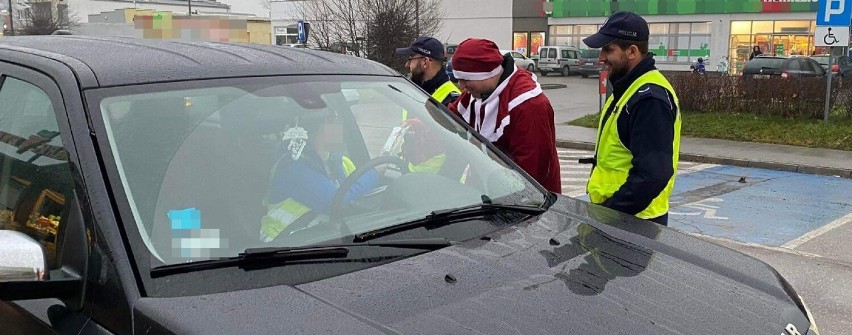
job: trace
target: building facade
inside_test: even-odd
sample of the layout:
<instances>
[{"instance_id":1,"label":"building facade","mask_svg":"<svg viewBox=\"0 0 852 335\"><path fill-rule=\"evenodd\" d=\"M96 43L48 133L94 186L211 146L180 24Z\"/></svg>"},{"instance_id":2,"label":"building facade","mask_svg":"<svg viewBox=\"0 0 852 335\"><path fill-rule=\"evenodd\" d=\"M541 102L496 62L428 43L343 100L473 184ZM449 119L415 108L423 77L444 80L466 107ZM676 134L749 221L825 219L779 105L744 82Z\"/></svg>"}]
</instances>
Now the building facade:
<instances>
[{"instance_id":1,"label":"building facade","mask_svg":"<svg viewBox=\"0 0 852 335\"><path fill-rule=\"evenodd\" d=\"M546 10L549 14L547 44L570 44L585 49L582 38L595 32L608 15L616 11L630 11L640 14L648 21L650 30L650 48L661 69L685 70L699 58L709 59L708 70L714 69L723 56L729 59L729 69L735 73L741 70L754 47L759 47L764 54L777 55L807 55L828 53L827 48L816 47L814 43L815 19L819 3L815 0L587 0L554 0L546 4ZM835 53L843 53L845 48L835 48Z\"/></svg>"},{"instance_id":2,"label":"building facade","mask_svg":"<svg viewBox=\"0 0 852 335\"><path fill-rule=\"evenodd\" d=\"M441 9L443 13L441 27L434 37L449 45L458 44L468 38L485 38L493 41L502 49L514 49L528 55L536 55L539 46L544 44L548 25L548 19L544 11L544 0L441 0ZM296 43L297 28L296 23L300 18L300 8L307 0L271 0L271 16L277 44L287 44ZM414 0L407 0L414 6Z\"/></svg>"}]
</instances>

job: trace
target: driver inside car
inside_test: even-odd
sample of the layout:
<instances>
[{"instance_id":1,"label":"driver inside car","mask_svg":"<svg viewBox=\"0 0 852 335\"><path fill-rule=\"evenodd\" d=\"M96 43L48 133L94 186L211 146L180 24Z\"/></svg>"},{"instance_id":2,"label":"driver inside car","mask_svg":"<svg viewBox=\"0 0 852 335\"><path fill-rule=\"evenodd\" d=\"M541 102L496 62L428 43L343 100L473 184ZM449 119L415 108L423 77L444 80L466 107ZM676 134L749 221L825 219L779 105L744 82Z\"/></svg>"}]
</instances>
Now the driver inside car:
<instances>
[{"instance_id":1,"label":"driver inside car","mask_svg":"<svg viewBox=\"0 0 852 335\"><path fill-rule=\"evenodd\" d=\"M269 191L264 203L268 211L261 221L260 237L263 242L270 242L277 238L288 226L301 227L308 227L327 219L332 201L341 184L357 168L352 160L344 154L343 123L336 114L321 118L296 120L296 124L285 133L283 150L273 168ZM379 186L379 174L374 170L370 170L356 181L343 198L344 203L349 203Z\"/></svg>"},{"instance_id":2,"label":"driver inside car","mask_svg":"<svg viewBox=\"0 0 852 335\"><path fill-rule=\"evenodd\" d=\"M428 173L437 174L443 166L446 159L443 147L432 132L433 130L426 126L420 119L412 118L404 121L399 126L394 128L381 155L394 155L393 153L397 152L396 156L400 157L408 162L408 168L409 172Z\"/></svg>"}]
</instances>

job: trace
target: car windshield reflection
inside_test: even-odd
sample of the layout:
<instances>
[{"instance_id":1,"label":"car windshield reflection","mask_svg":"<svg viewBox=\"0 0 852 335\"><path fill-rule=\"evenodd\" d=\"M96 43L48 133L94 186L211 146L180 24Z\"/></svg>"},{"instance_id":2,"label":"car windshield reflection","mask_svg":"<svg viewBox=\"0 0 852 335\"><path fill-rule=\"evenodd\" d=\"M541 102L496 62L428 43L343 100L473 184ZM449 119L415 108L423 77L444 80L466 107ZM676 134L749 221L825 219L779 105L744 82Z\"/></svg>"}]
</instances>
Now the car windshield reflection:
<instances>
[{"instance_id":1,"label":"car windshield reflection","mask_svg":"<svg viewBox=\"0 0 852 335\"><path fill-rule=\"evenodd\" d=\"M215 82L166 84L133 88L132 92L112 88L99 104L121 182L136 223L147 248L163 265L232 257L250 248L291 247L338 242L352 236L423 218L435 211L481 203L484 196L500 204L539 206L544 203L546 194L470 133L411 83L399 78L340 76L291 77L220 80Z\"/></svg>"}]
</instances>

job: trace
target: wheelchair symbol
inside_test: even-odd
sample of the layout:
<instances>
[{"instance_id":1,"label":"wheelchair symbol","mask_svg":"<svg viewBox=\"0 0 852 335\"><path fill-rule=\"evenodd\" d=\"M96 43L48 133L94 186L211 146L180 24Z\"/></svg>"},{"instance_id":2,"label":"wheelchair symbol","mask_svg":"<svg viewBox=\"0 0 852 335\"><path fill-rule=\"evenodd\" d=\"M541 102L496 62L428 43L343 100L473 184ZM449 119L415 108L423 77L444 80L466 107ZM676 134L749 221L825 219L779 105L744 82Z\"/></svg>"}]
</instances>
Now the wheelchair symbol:
<instances>
[{"instance_id":1,"label":"wheelchair symbol","mask_svg":"<svg viewBox=\"0 0 852 335\"><path fill-rule=\"evenodd\" d=\"M828 33L824 36L824 40L825 44L830 45L832 45L838 43L839 41L835 36L835 35L831 33L832 28L828 28Z\"/></svg>"}]
</instances>

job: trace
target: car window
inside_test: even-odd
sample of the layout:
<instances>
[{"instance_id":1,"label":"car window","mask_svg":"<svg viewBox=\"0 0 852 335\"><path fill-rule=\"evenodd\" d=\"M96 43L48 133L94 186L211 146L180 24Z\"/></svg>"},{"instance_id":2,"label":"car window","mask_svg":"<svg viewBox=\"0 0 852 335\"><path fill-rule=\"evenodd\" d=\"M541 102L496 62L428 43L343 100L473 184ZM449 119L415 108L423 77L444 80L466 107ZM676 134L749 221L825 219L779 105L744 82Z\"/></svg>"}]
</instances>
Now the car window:
<instances>
[{"instance_id":1,"label":"car window","mask_svg":"<svg viewBox=\"0 0 852 335\"><path fill-rule=\"evenodd\" d=\"M600 51L598 50L584 50L581 56L583 58L590 58L588 59L594 58L598 58L600 54Z\"/></svg>"},{"instance_id":2,"label":"car window","mask_svg":"<svg viewBox=\"0 0 852 335\"><path fill-rule=\"evenodd\" d=\"M147 85L143 88L111 88L97 104L107 128L107 136L136 225L156 263L168 264L235 256L248 248L295 246L326 243L356 234L422 218L434 211L479 203L484 195L496 202L541 203L545 195L511 168L466 129L454 121L443 107L435 104L420 89L401 78L339 76L294 76L275 78L249 78L204 82ZM471 238L475 236L445 236L453 240ZM372 165L389 160L395 164Z\"/></svg>"},{"instance_id":3,"label":"car window","mask_svg":"<svg viewBox=\"0 0 852 335\"><path fill-rule=\"evenodd\" d=\"M820 64L813 60L804 60L806 64L810 64L812 71L818 75L822 75L826 73L826 71Z\"/></svg>"},{"instance_id":4,"label":"car window","mask_svg":"<svg viewBox=\"0 0 852 335\"><path fill-rule=\"evenodd\" d=\"M570 54L569 50L562 50L561 53L561 58L570 58Z\"/></svg>"},{"instance_id":5,"label":"car window","mask_svg":"<svg viewBox=\"0 0 852 335\"><path fill-rule=\"evenodd\" d=\"M32 84L10 77L4 77L0 82L0 143L0 229L22 231L43 245L50 269L57 267L57 236L66 207L66 200L72 196L73 186L68 160L68 155L60 138L56 118L51 100L45 92Z\"/></svg>"},{"instance_id":6,"label":"car window","mask_svg":"<svg viewBox=\"0 0 852 335\"><path fill-rule=\"evenodd\" d=\"M761 69L774 70L779 70L784 65L785 59L781 58L757 57L747 62L744 72L749 73L759 73Z\"/></svg>"},{"instance_id":7,"label":"car window","mask_svg":"<svg viewBox=\"0 0 852 335\"><path fill-rule=\"evenodd\" d=\"M797 59L791 59L789 63L788 64L788 69L786 70L793 71L803 71L802 63L801 60ZM812 71L808 64L807 69L807 71Z\"/></svg>"},{"instance_id":8,"label":"car window","mask_svg":"<svg viewBox=\"0 0 852 335\"><path fill-rule=\"evenodd\" d=\"M512 52L512 57L518 59L524 59L524 55L523 57L521 54L516 52Z\"/></svg>"},{"instance_id":9,"label":"car window","mask_svg":"<svg viewBox=\"0 0 852 335\"><path fill-rule=\"evenodd\" d=\"M550 48L548 52L548 58L557 58L557 52L555 48Z\"/></svg>"}]
</instances>

